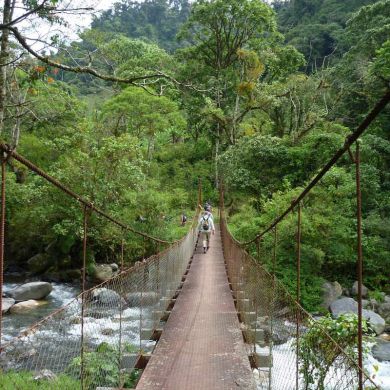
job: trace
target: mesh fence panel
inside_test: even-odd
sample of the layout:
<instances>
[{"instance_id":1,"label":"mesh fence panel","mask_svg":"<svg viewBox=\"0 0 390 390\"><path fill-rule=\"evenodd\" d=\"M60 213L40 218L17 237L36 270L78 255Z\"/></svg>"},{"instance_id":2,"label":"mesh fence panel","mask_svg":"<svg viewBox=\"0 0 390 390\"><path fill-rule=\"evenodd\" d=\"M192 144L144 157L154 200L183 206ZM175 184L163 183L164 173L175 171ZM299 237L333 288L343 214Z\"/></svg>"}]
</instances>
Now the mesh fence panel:
<instances>
[{"instance_id":1,"label":"mesh fence panel","mask_svg":"<svg viewBox=\"0 0 390 390\"><path fill-rule=\"evenodd\" d=\"M221 229L224 253L229 279L241 321L241 325L252 361L252 365L258 368L254 372L259 389L287 390L294 389L326 390L330 389L345 390L358 389L358 365L341 348L313 319L292 297L281 283L272 276L261 264L248 254L230 234L226 225L226 221L222 217L221 222ZM316 330L319 339L323 341L317 351L306 351L304 345L300 344L302 335L310 330ZM376 389L380 388L364 373L364 389ZM302 354L310 354L310 360L302 358ZM297 350L300 351L297 365Z\"/></svg>"},{"instance_id":2,"label":"mesh fence panel","mask_svg":"<svg viewBox=\"0 0 390 390\"><path fill-rule=\"evenodd\" d=\"M38 323L7 344L2 346L0 358L0 368L4 374L0 378L0 388L10 390L20 388L11 374L27 371L34 375L52 372L58 377L55 387L61 389L95 389L99 387L133 387L136 374L135 367L141 356L152 351L155 342L151 340L155 330L161 326L161 318L180 285L186 269L194 250L197 233L194 225L185 237L168 248L96 287L86 291L59 310Z\"/></svg>"}]
</instances>

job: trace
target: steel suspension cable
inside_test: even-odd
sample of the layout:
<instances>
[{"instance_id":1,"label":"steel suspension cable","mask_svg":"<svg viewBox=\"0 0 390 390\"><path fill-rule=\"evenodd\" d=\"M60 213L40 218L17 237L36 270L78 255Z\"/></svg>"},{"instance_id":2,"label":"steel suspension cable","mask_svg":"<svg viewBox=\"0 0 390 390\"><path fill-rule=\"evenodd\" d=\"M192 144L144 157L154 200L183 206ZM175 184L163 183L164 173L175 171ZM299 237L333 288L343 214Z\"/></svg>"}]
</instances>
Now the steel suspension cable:
<instances>
[{"instance_id":1,"label":"steel suspension cable","mask_svg":"<svg viewBox=\"0 0 390 390\"><path fill-rule=\"evenodd\" d=\"M378 115L386 106L390 100L390 88L386 93L365 118L353 133L346 137L344 144L323 167L320 171L305 188L301 193L282 214L273 221L267 228L250 240L245 242L241 242L241 245L248 245L254 242L265 234L270 231L290 213L306 196L311 190L322 178L350 148L363 133Z\"/></svg>"},{"instance_id":2,"label":"steel suspension cable","mask_svg":"<svg viewBox=\"0 0 390 390\"><path fill-rule=\"evenodd\" d=\"M0 145L0 151L4 152L7 156L7 158L11 157L18 161L43 178L68 195L73 198L86 207L108 220L120 227L124 229L132 232L143 237L162 244L172 244L173 242L160 239L139 231L124 223L116 219L107 213L103 211L97 207L91 202L85 199L81 196L76 193L71 189L50 175L27 159L11 149L9 145L2 143Z\"/></svg>"}]
</instances>

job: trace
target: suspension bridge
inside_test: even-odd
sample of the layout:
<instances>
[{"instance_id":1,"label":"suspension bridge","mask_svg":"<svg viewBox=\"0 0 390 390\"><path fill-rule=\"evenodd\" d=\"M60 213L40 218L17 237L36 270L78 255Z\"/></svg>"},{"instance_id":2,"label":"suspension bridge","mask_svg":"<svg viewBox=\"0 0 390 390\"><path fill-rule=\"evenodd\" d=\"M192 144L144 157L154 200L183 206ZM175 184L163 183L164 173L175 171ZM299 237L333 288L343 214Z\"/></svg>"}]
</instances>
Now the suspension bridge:
<instances>
[{"instance_id":1,"label":"suspension bridge","mask_svg":"<svg viewBox=\"0 0 390 390\"><path fill-rule=\"evenodd\" d=\"M83 249L82 292L65 306L35 324L7 343L0 341L0 367L3 374L11 372L51 372L58 376L64 375L75 380L71 384L55 385L64 389L120 389L124 388L181 390L188 389L380 389L363 368L362 325L362 249L359 137L390 100L389 91L377 104L361 124L304 190L272 224L247 242L238 242L229 231L224 204L224 188L220 185L219 222L208 253L204 254L200 246L197 228L199 211L195 214L192 225L185 237L175 242L167 242L138 231L101 210L4 144L0 145L2 152L1 219L0 224L0 291L2 296L3 276L6 190L6 166L8 158L13 158L81 204L83 219ZM317 324L300 304L300 253L302 224L301 209L304 198L338 160L346 153L350 154L356 169L358 298L358 358L349 355L334 341L325 328L317 328L318 335L324 342L323 360L307 365L302 354L301 337ZM86 289L86 262L88 250L88 222L92 213L128 232L139 235L156 244L157 253L128 269L124 267L125 246L123 239L119 252L122 272L107 281L90 289ZM274 274L278 256L278 226L288 214L297 220L295 235L297 288L296 294L292 296ZM268 270L262 265L263 252L262 243L266 236L273 242L271 257L274 269ZM325 373L320 369L327 356L333 357ZM202 191L199 185L197 204L202 204ZM23 388L15 382L4 389ZM356 143L356 153L350 150Z\"/></svg>"}]
</instances>

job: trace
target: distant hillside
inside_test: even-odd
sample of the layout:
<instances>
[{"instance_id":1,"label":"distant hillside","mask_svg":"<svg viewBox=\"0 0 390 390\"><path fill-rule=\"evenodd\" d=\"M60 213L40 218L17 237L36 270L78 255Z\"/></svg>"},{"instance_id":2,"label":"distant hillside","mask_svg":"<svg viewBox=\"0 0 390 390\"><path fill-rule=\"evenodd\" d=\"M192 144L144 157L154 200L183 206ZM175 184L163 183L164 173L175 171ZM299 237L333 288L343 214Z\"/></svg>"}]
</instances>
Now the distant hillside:
<instances>
[{"instance_id":1,"label":"distant hillside","mask_svg":"<svg viewBox=\"0 0 390 390\"><path fill-rule=\"evenodd\" d=\"M181 25L187 20L190 10L190 2L187 0L147 0L143 3L139 3L134 1L123 0L114 4L112 8L102 13L102 15L94 19L91 27L100 31L121 33L128 37L133 38L145 39L156 43L169 52L173 52L179 45L176 39L176 35L179 30Z\"/></svg>"},{"instance_id":2,"label":"distant hillside","mask_svg":"<svg viewBox=\"0 0 390 390\"><path fill-rule=\"evenodd\" d=\"M274 7L277 12L280 30L285 34L287 42L293 45L304 54L307 60L307 72L311 72L325 64L340 57L345 51L345 45L343 41L343 34L346 23L353 13L363 6L378 2L379 0L292 0L285 1L280 0L274 1Z\"/></svg>"}]
</instances>

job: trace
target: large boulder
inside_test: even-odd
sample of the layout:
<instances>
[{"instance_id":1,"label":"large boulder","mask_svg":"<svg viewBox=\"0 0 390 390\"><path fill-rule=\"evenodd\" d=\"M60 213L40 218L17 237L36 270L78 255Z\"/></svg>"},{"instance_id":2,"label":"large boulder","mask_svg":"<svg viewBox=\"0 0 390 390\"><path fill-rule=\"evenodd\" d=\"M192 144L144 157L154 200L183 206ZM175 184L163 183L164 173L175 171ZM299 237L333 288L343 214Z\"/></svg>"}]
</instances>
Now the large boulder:
<instances>
[{"instance_id":1,"label":"large boulder","mask_svg":"<svg viewBox=\"0 0 390 390\"><path fill-rule=\"evenodd\" d=\"M332 314L334 317L338 317L343 314L348 313L357 313L358 307L358 305L356 301L352 298L342 298L335 301L330 304L330 310Z\"/></svg>"},{"instance_id":2,"label":"large boulder","mask_svg":"<svg viewBox=\"0 0 390 390\"><path fill-rule=\"evenodd\" d=\"M114 272L110 264L98 264L95 266L94 273L94 277L97 282L104 282L108 280L114 276Z\"/></svg>"},{"instance_id":3,"label":"large boulder","mask_svg":"<svg viewBox=\"0 0 390 390\"><path fill-rule=\"evenodd\" d=\"M126 302L119 294L112 290L105 288L98 288L92 291L92 301L101 305L108 306L119 306L122 301L123 306L124 304L125 306Z\"/></svg>"},{"instance_id":4,"label":"large boulder","mask_svg":"<svg viewBox=\"0 0 390 390\"><path fill-rule=\"evenodd\" d=\"M12 298L2 298L2 312L3 314L7 312L15 303L15 300Z\"/></svg>"},{"instance_id":5,"label":"large boulder","mask_svg":"<svg viewBox=\"0 0 390 390\"><path fill-rule=\"evenodd\" d=\"M284 320L276 319L273 324L272 333L270 325L264 325L260 328L264 331L265 337L265 341L269 344L271 340L276 345L280 345L286 343L293 334L294 336L295 328L294 329L286 324Z\"/></svg>"},{"instance_id":6,"label":"large boulder","mask_svg":"<svg viewBox=\"0 0 390 390\"><path fill-rule=\"evenodd\" d=\"M387 323L390 323L390 302L385 302L381 304L380 304L378 308L378 313L384 318Z\"/></svg>"},{"instance_id":7,"label":"large boulder","mask_svg":"<svg viewBox=\"0 0 390 390\"><path fill-rule=\"evenodd\" d=\"M57 376L52 371L47 369L42 369L44 370L39 371L37 375L34 378L35 381L41 381L39 380L49 381L53 381L57 379Z\"/></svg>"},{"instance_id":8,"label":"large boulder","mask_svg":"<svg viewBox=\"0 0 390 390\"><path fill-rule=\"evenodd\" d=\"M29 269L32 273L37 273L37 274L45 272L50 266L52 262L50 256L46 253L39 253L27 260L27 264Z\"/></svg>"},{"instance_id":9,"label":"large boulder","mask_svg":"<svg viewBox=\"0 0 390 390\"><path fill-rule=\"evenodd\" d=\"M151 291L147 292L134 292L126 294L125 297L126 301L129 306L141 306L141 304L144 306L151 306L158 302L159 298L160 298L158 293Z\"/></svg>"},{"instance_id":10,"label":"large boulder","mask_svg":"<svg viewBox=\"0 0 390 390\"><path fill-rule=\"evenodd\" d=\"M28 300L18 303L17 303L10 308L10 313L13 314L22 314L40 306L41 306L48 303L45 301Z\"/></svg>"},{"instance_id":11,"label":"large boulder","mask_svg":"<svg viewBox=\"0 0 390 390\"><path fill-rule=\"evenodd\" d=\"M382 333L379 337L381 339L385 341L386 341L390 342L390 334L386 333Z\"/></svg>"},{"instance_id":12,"label":"large boulder","mask_svg":"<svg viewBox=\"0 0 390 390\"><path fill-rule=\"evenodd\" d=\"M351 289L351 292L352 296L357 296L358 294L358 283L359 282L355 281ZM367 287L363 285L362 286L362 296L363 298L367 298L368 296L368 291L369 291Z\"/></svg>"},{"instance_id":13,"label":"large boulder","mask_svg":"<svg viewBox=\"0 0 390 390\"><path fill-rule=\"evenodd\" d=\"M47 282L30 282L17 287L9 292L10 297L11 297L17 301L26 301L31 299L38 300L42 299L49 295L52 290L52 285Z\"/></svg>"},{"instance_id":14,"label":"large boulder","mask_svg":"<svg viewBox=\"0 0 390 390\"><path fill-rule=\"evenodd\" d=\"M384 319L378 314L372 311L368 310L363 310L362 314L364 319L368 320L371 326L377 335L379 335L384 332L386 325L386 323Z\"/></svg>"},{"instance_id":15,"label":"large boulder","mask_svg":"<svg viewBox=\"0 0 390 390\"><path fill-rule=\"evenodd\" d=\"M381 361L390 361L390 342L378 338L377 340L376 338L377 343L373 346L372 351L373 356L378 360Z\"/></svg>"},{"instance_id":16,"label":"large boulder","mask_svg":"<svg viewBox=\"0 0 390 390\"><path fill-rule=\"evenodd\" d=\"M342 286L336 281L332 283L332 282L325 281L322 286L322 301L321 306L328 311L329 305L341 296L343 291Z\"/></svg>"},{"instance_id":17,"label":"large boulder","mask_svg":"<svg viewBox=\"0 0 390 390\"><path fill-rule=\"evenodd\" d=\"M332 314L336 318L343 314L352 313L357 314L358 310L358 303L354 299L350 298L343 298L335 301L330 305L330 309ZM369 321L373 329L377 335L381 334L385 329L385 320L379 315L371 310L367 310L363 309L362 312L363 318Z\"/></svg>"}]
</instances>

